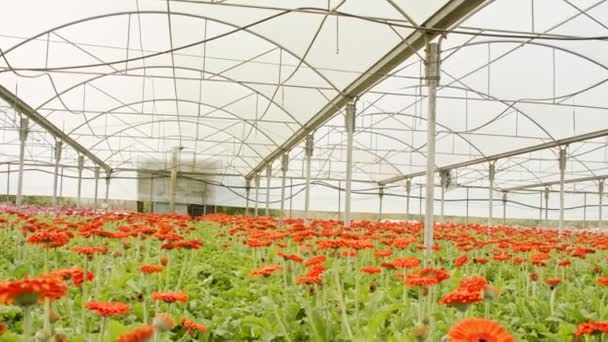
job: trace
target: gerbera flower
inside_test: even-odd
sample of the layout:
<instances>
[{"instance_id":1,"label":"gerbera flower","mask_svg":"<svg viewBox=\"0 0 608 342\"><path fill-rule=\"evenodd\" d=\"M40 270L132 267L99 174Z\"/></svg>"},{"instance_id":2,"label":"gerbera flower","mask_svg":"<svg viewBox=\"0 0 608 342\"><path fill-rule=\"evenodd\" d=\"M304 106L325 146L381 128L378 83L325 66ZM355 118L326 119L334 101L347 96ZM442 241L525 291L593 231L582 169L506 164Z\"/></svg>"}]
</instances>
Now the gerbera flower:
<instances>
[{"instance_id":1,"label":"gerbera flower","mask_svg":"<svg viewBox=\"0 0 608 342\"><path fill-rule=\"evenodd\" d=\"M465 254L455 259L454 264L457 267L461 267L467 263L468 261L468 256Z\"/></svg>"},{"instance_id":2,"label":"gerbera flower","mask_svg":"<svg viewBox=\"0 0 608 342\"><path fill-rule=\"evenodd\" d=\"M578 325L577 329L575 333L577 339L584 335L600 334L604 334L608 333L608 322L586 322Z\"/></svg>"},{"instance_id":3,"label":"gerbera flower","mask_svg":"<svg viewBox=\"0 0 608 342\"><path fill-rule=\"evenodd\" d=\"M561 283L561 279L559 278L547 278L546 280L545 278L545 283L551 287L552 288Z\"/></svg>"},{"instance_id":4,"label":"gerbera flower","mask_svg":"<svg viewBox=\"0 0 608 342\"><path fill-rule=\"evenodd\" d=\"M0 282L0 303L7 304L14 304L22 306L34 305L37 301L41 303L47 300L52 301L56 300L66 295L67 291L67 287L63 281L59 277L45 276L37 278L26 278L19 280L4 282Z\"/></svg>"},{"instance_id":5,"label":"gerbera flower","mask_svg":"<svg viewBox=\"0 0 608 342\"><path fill-rule=\"evenodd\" d=\"M426 287L437 284L446 279L450 277L448 273L444 270L430 267L415 272L407 276L405 283L407 286L414 287L419 286Z\"/></svg>"},{"instance_id":6,"label":"gerbera flower","mask_svg":"<svg viewBox=\"0 0 608 342\"><path fill-rule=\"evenodd\" d=\"M496 322L491 320L475 318L461 320L453 325L448 332L448 341L453 342L515 342L514 337L503 327Z\"/></svg>"},{"instance_id":7,"label":"gerbera flower","mask_svg":"<svg viewBox=\"0 0 608 342\"><path fill-rule=\"evenodd\" d=\"M392 263L395 267L404 269L408 269L416 267L420 265L420 260L416 258L412 257L405 257L403 258L396 258Z\"/></svg>"},{"instance_id":8,"label":"gerbera flower","mask_svg":"<svg viewBox=\"0 0 608 342\"><path fill-rule=\"evenodd\" d=\"M163 301L167 303L173 303L178 301L182 303L186 303L188 300L188 295L182 292L154 292L152 295L152 299L158 301Z\"/></svg>"},{"instance_id":9,"label":"gerbera flower","mask_svg":"<svg viewBox=\"0 0 608 342\"><path fill-rule=\"evenodd\" d=\"M118 342L141 342L148 341L154 334L154 326L144 326L139 328L138 328L126 333L119 336Z\"/></svg>"},{"instance_id":10,"label":"gerbera flower","mask_svg":"<svg viewBox=\"0 0 608 342\"><path fill-rule=\"evenodd\" d=\"M308 259L305 261L304 260L304 264L306 267L318 264L323 263L327 260L327 257L323 255L319 255Z\"/></svg>"},{"instance_id":11,"label":"gerbera flower","mask_svg":"<svg viewBox=\"0 0 608 342\"><path fill-rule=\"evenodd\" d=\"M608 277L598 277L597 279L597 283L601 285L608 286Z\"/></svg>"},{"instance_id":12,"label":"gerbera flower","mask_svg":"<svg viewBox=\"0 0 608 342\"><path fill-rule=\"evenodd\" d=\"M311 276L307 275L305 276L301 276L296 278L296 283L299 284L321 284L323 280L323 278L319 275Z\"/></svg>"},{"instance_id":13,"label":"gerbera flower","mask_svg":"<svg viewBox=\"0 0 608 342\"><path fill-rule=\"evenodd\" d=\"M109 249L105 246L76 246L71 248L72 252L89 256L91 256L94 254L106 254L108 250Z\"/></svg>"},{"instance_id":14,"label":"gerbera flower","mask_svg":"<svg viewBox=\"0 0 608 342\"><path fill-rule=\"evenodd\" d=\"M362 267L361 270L363 272L371 275L372 274L376 274L381 273L381 269L377 267L373 266L368 266L366 267Z\"/></svg>"},{"instance_id":15,"label":"gerbera flower","mask_svg":"<svg viewBox=\"0 0 608 342\"><path fill-rule=\"evenodd\" d=\"M250 274L254 277L267 277L271 275L273 273L282 269L282 266L277 264L274 264L266 266L256 269L254 269Z\"/></svg>"},{"instance_id":16,"label":"gerbera flower","mask_svg":"<svg viewBox=\"0 0 608 342\"><path fill-rule=\"evenodd\" d=\"M143 273L148 274L154 273L158 273L162 272L163 268L163 267L159 265L155 265L143 264L139 266L139 270Z\"/></svg>"},{"instance_id":17,"label":"gerbera flower","mask_svg":"<svg viewBox=\"0 0 608 342\"><path fill-rule=\"evenodd\" d=\"M85 308L90 311L92 311L103 317L118 316L126 314L130 311L130 307L124 303L116 302L97 302L93 301L95 302L90 302L85 305Z\"/></svg>"},{"instance_id":18,"label":"gerbera flower","mask_svg":"<svg viewBox=\"0 0 608 342\"><path fill-rule=\"evenodd\" d=\"M64 232L50 231L42 231L31 234L26 241L31 244L40 244L46 247L54 248L66 245L69 242L70 238L68 234Z\"/></svg>"},{"instance_id":19,"label":"gerbera flower","mask_svg":"<svg viewBox=\"0 0 608 342\"><path fill-rule=\"evenodd\" d=\"M444 304L448 306L452 306L464 311L470 304L480 302L484 300L482 295L482 291L469 291L465 289L457 289L440 299L439 303Z\"/></svg>"},{"instance_id":20,"label":"gerbera flower","mask_svg":"<svg viewBox=\"0 0 608 342\"><path fill-rule=\"evenodd\" d=\"M183 317L182 321L182 325L187 329L188 329L188 333L191 335L196 331L200 332L202 333L207 331L207 329L205 325L196 323L196 322L190 320Z\"/></svg>"}]
</instances>

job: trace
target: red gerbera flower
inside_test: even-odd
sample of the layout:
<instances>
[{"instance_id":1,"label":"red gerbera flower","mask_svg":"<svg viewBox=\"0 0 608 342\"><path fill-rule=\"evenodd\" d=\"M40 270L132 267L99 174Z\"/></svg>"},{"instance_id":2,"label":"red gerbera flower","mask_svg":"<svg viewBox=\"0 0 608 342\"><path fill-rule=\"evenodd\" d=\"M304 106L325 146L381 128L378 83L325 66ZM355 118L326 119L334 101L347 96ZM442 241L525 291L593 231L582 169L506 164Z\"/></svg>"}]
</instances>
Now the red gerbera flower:
<instances>
[{"instance_id":1,"label":"red gerbera flower","mask_svg":"<svg viewBox=\"0 0 608 342\"><path fill-rule=\"evenodd\" d=\"M461 267L467 263L468 261L468 256L465 254L455 259L454 263L456 267Z\"/></svg>"},{"instance_id":2,"label":"red gerbera flower","mask_svg":"<svg viewBox=\"0 0 608 342\"><path fill-rule=\"evenodd\" d=\"M485 341L490 342L516 342L513 336L509 334L507 330L496 322L491 320L475 318L461 320L451 327L448 333L449 342L480 342Z\"/></svg>"},{"instance_id":3,"label":"red gerbera flower","mask_svg":"<svg viewBox=\"0 0 608 342\"><path fill-rule=\"evenodd\" d=\"M301 276L296 278L296 283L299 284L321 284L323 280L323 278L319 275L310 276L306 275L307 276Z\"/></svg>"},{"instance_id":4,"label":"red gerbera flower","mask_svg":"<svg viewBox=\"0 0 608 342\"><path fill-rule=\"evenodd\" d=\"M579 324L575 333L577 339L584 335L600 334L604 334L608 333L608 322L588 322Z\"/></svg>"},{"instance_id":5,"label":"red gerbera flower","mask_svg":"<svg viewBox=\"0 0 608 342\"><path fill-rule=\"evenodd\" d=\"M267 277L271 275L273 273L282 269L282 266L277 264L274 264L266 266L256 269L254 269L250 274L254 277Z\"/></svg>"},{"instance_id":6,"label":"red gerbera flower","mask_svg":"<svg viewBox=\"0 0 608 342\"><path fill-rule=\"evenodd\" d=\"M597 279L597 283L601 285L608 286L608 277L598 277Z\"/></svg>"},{"instance_id":7,"label":"red gerbera flower","mask_svg":"<svg viewBox=\"0 0 608 342\"><path fill-rule=\"evenodd\" d=\"M408 269L416 267L420 265L420 260L416 258L412 257L405 257L403 258L396 258L392 263L395 267L404 269Z\"/></svg>"},{"instance_id":8,"label":"red gerbera flower","mask_svg":"<svg viewBox=\"0 0 608 342\"><path fill-rule=\"evenodd\" d=\"M304 260L304 265L308 267L309 266L315 265L317 264L324 263L327 259L327 257L323 255L319 255L308 259L305 261Z\"/></svg>"},{"instance_id":9,"label":"red gerbera flower","mask_svg":"<svg viewBox=\"0 0 608 342\"><path fill-rule=\"evenodd\" d=\"M5 304L14 304L23 306L32 305L39 301L41 303L47 300L52 301L56 300L66 295L67 291L67 287L61 278L50 276L43 276L38 278L28 278L0 283L0 303Z\"/></svg>"},{"instance_id":10,"label":"red gerbera flower","mask_svg":"<svg viewBox=\"0 0 608 342\"><path fill-rule=\"evenodd\" d=\"M119 336L118 342L141 342L148 341L154 334L154 326L144 326L139 328L138 328L126 333Z\"/></svg>"},{"instance_id":11,"label":"red gerbera flower","mask_svg":"<svg viewBox=\"0 0 608 342\"><path fill-rule=\"evenodd\" d=\"M158 265L153 265L143 264L139 266L140 271L143 273L149 274L154 273L158 273L162 272L163 268L162 266Z\"/></svg>"},{"instance_id":12,"label":"red gerbera flower","mask_svg":"<svg viewBox=\"0 0 608 342\"><path fill-rule=\"evenodd\" d=\"M188 295L182 292L154 292L152 295L152 299L158 301L163 301L167 303L173 303L178 301L182 303L186 303L188 300Z\"/></svg>"},{"instance_id":13,"label":"red gerbera flower","mask_svg":"<svg viewBox=\"0 0 608 342\"><path fill-rule=\"evenodd\" d=\"M547 278L546 280L545 278L545 283L550 286L553 287L561 283L561 279L559 278Z\"/></svg>"},{"instance_id":14,"label":"red gerbera flower","mask_svg":"<svg viewBox=\"0 0 608 342\"><path fill-rule=\"evenodd\" d=\"M85 308L96 313L101 316L106 317L124 315L130 311L130 307L124 303L116 302L97 302L93 301L95 302L90 302L85 305Z\"/></svg>"},{"instance_id":15,"label":"red gerbera flower","mask_svg":"<svg viewBox=\"0 0 608 342\"><path fill-rule=\"evenodd\" d=\"M408 286L413 287L420 286L425 287L437 284L450 277L448 273L444 269L440 269L429 267L415 272L407 276L405 283Z\"/></svg>"},{"instance_id":16,"label":"red gerbera flower","mask_svg":"<svg viewBox=\"0 0 608 342\"><path fill-rule=\"evenodd\" d=\"M463 307L464 308L470 304L483 301L484 299L481 291L469 291L465 289L457 289L440 299L440 303L450 306L454 306L459 308Z\"/></svg>"},{"instance_id":17,"label":"red gerbera flower","mask_svg":"<svg viewBox=\"0 0 608 342\"><path fill-rule=\"evenodd\" d=\"M195 322L185 318L183 318L182 321L182 325L187 329L189 334L192 335L194 331L202 332L206 332L207 331L207 327L203 324L199 324Z\"/></svg>"},{"instance_id":18,"label":"red gerbera flower","mask_svg":"<svg viewBox=\"0 0 608 342\"><path fill-rule=\"evenodd\" d=\"M368 266L366 267L362 267L361 270L363 272L371 275L372 274L376 274L381 273L381 269L377 267L373 266Z\"/></svg>"}]
</instances>

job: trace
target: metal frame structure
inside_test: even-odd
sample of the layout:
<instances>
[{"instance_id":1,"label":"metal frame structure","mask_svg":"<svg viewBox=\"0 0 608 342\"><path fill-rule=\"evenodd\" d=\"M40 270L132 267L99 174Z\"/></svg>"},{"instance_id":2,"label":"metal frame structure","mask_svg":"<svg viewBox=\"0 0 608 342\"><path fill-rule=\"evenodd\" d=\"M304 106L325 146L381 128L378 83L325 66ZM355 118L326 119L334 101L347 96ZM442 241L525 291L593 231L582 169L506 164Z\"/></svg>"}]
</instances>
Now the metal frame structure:
<instances>
[{"instance_id":1,"label":"metal frame structure","mask_svg":"<svg viewBox=\"0 0 608 342\"><path fill-rule=\"evenodd\" d=\"M602 93L606 80L596 76L608 70L605 57L571 43L599 44L607 38L589 26L589 35L568 34L565 24L587 20L600 23L602 0L583 4L573 0L558 0L565 8L554 10L551 26L537 19L544 11L518 8L507 0L429 0L407 8L389 0L375 5L345 1L322 8L299 8L261 0L255 4L205 1L169 0L163 9L148 4L134 10L101 3L97 16L67 18L62 26L42 26L37 34L2 43L0 35L0 133L4 132L0 164L7 164L7 194L11 192L9 174L17 172L17 204L22 202L25 167L52 168L52 204L62 195L64 178L77 177L76 201L81 207L83 172L94 172L94 207L98 207L98 178L106 176L105 202L109 201L111 180L131 171L169 178L169 209L175 211L178 179L208 177L233 192L249 214L259 215L261 176L265 177L265 215L277 207L281 224L286 216L285 201L289 199L289 210L302 208L305 225L310 222L311 211L324 208L315 202L315 191L338 191L337 213L348 229L355 211L361 211L358 196L377 196L379 219L391 212L391 195L405 198L398 211L411 218L411 199L419 200L419 213L424 214L426 254L432 252L435 205L439 201L441 221L454 210L452 190L466 197L466 220L469 216L469 189L483 189L488 226L498 223L494 213L495 193L502 193L504 225L508 206L533 188L535 207L547 226L550 211L559 210L559 232L565 228L568 194L585 193L584 220L588 220L586 194L598 193L598 221L602 225L603 187L608 151L608 122L602 121L608 106L594 92ZM100 23L116 24L107 36L127 37L127 44L97 43L77 35ZM493 27L491 19L510 11L530 11L530 27ZM291 19L307 29L302 37L285 36ZM549 193L559 184L559 209L551 208ZM540 76L532 65L537 59L550 69ZM182 152L168 163L167 150L179 145ZM562 68L576 60L580 77ZM146 40L148 34L167 38L162 45ZM73 56L59 63L52 56L67 52ZM44 61L22 58L25 54L44 56ZM153 161L158 167L141 167L140 160ZM273 187L272 177L280 171L281 183ZM420 195L413 195L412 182L420 184ZM235 39L242 40L239 51L231 51ZM194 35L182 25L202 29ZM524 77L549 77L546 83ZM356 37L363 27L371 36ZM544 91L535 93L526 80ZM228 18L222 14L227 8L235 14ZM598 192L587 184L599 181ZM538 187L543 191L538 209ZM522 72L509 74L516 66ZM437 185L442 192L435 200Z\"/></svg>"}]
</instances>

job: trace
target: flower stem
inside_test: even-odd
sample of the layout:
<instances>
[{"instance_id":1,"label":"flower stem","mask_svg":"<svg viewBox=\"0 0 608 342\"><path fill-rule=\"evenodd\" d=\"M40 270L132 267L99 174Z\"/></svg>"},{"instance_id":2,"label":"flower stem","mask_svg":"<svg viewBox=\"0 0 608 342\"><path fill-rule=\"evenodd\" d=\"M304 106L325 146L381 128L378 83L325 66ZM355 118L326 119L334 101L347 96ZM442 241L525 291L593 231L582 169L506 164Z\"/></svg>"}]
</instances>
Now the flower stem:
<instances>
[{"instance_id":1,"label":"flower stem","mask_svg":"<svg viewBox=\"0 0 608 342\"><path fill-rule=\"evenodd\" d=\"M24 339L25 341L29 341L31 340L32 330L31 306L27 306L23 307L23 314L24 326L23 331Z\"/></svg>"},{"instance_id":2,"label":"flower stem","mask_svg":"<svg viewBox=\"0 0 608 342\"><path fill-rule=\"evenodd\" d=\"M99 338L99 342L103 342L104 340L105 331L107 326L107 318L105 317L103 317L101 326Z\"/></svg>"}]
</instances>

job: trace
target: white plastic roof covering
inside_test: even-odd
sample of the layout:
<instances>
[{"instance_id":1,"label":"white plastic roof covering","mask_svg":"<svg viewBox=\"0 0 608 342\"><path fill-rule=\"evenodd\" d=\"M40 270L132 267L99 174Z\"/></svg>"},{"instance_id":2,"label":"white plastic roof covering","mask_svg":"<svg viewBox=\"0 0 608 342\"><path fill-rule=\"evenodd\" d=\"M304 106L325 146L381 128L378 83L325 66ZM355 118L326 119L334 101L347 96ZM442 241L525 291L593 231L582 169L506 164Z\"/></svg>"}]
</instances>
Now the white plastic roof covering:
<instances>
[{"instance_id":1,"label":"white plastic roof covering","mask_svg":"<svg viewBox=\"0 0 608 342\"><path fill-rule=\"evenodd\" d=\"M202 171L245 175L293 134L325 104L414 30L410 26L420 24L449 1L384 0L300 1L259 0L251 1L161 1L157 0L55 1L32 0L11 2L9 10L0 12L0 46L6 57L0 61L0 82L112 167L134 167L153 160L164 168L172 147L183 146L182 161L195 159ZM556 40L561 38L607 36L608 6L605 0L490 0L442 41L442 78L438 98L437 166L441 166L608 127L606 88L608 58L601 40ZM426 92L421 50L418 56L404 62L391 75L359 99L355 140L354 179L376 181L424 170L426 130ZM558 173L556 149L497 161L497 186L504 187L555 180ZM345 149L344 121L340 114L315 132L314 177L344 179ZM567 178L607 174L608 140L604 138L570 145ZM5 160L15 160L18 152L17 119L8 104L4 104L2 153ZM27 160L52 161L53 137L33 126L28 143ZM457 170L459 184L487 185L487 163ZM291 150L290 176L302 175L303 147ZM64 162L75 164L76 152L64 151ZM538 34L545 38L528 39Z\"/></svg>"}]
</instances>

